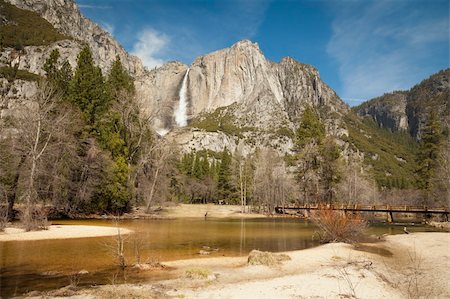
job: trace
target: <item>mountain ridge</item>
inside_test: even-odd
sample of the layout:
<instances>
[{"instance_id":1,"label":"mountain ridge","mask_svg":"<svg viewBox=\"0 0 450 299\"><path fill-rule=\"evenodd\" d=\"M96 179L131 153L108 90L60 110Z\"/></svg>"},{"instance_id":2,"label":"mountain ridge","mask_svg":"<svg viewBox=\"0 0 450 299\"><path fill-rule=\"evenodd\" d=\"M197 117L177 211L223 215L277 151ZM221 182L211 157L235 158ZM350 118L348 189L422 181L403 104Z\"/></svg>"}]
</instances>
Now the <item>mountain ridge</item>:
<instances>
[{"instance_id":1,"label":"mountain ridge","mask_svg":"<svg viewBox=\"0 0 450 299\"><path fill-rule=\"evenodd\" d=\"M395 91L370 100L363 103L353 109L359 116L372 118L380 127L389 129L392 131L407 131L410 135L419 140L423 128L430 113L433 112L439 116L441 123L448 125L450 116L450 69L446 68L436 73L416 84L408 90L404 91Z\"/></svg>"}]
</instances>

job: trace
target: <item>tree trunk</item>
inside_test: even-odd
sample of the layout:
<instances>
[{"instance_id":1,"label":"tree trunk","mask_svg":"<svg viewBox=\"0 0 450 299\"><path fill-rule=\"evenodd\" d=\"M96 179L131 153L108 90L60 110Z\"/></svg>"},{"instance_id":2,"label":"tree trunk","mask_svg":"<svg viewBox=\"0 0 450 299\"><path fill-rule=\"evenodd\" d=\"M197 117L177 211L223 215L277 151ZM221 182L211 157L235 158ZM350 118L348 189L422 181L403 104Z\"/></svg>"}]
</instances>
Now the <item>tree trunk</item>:
<instances>
[{"instance_id":1,"label":"tree trunk","mask_svg":"<svg viewBox=\"0 0 450 299\"><path fill-rule=\"evenodd\" d=\"M159 173L160 167L157 167L155 174L154 180L153 180L151 189L150 194L148 200L146 209L147 213L149 212L151 203L153 199L155 188Z\"/></svg>"}]
</instances>

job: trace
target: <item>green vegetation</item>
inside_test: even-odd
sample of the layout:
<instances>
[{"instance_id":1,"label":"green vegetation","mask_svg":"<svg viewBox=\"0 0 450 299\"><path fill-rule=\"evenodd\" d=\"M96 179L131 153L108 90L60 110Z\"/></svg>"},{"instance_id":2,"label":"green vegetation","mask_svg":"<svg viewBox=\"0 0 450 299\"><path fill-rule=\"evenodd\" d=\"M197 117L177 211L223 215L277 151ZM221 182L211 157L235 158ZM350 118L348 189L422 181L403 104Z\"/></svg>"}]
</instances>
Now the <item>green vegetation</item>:
<instances>
[{"instance_id":1,"label":"green vegetation","mask_svg":"<svg viewBox=\"0 0 450 299\"><path fill-rule=\"evenodd\" d=\"M191 203L202 203L215 202L222 200L228 203L235 203L238 196L235 184L233 180L233 162L231 153L226 149L221 152L215 152L208 150L202 150L197 152L185 153L179 162L177 167L181 176L173 179L172 186L177 186L174 191L177 197L185 200Z\"/></svg>"},{"instance_id":2,"label":"green vegetation","mask_svg":"<svg viewBox=\"0 0 450 299\"><path fill-rule=\"evenodd\" d=\"M237 191L232 182L232 171L231 167L232 159L231 153L226 149L222 153L221 162L218 175L218 197L228 202L231 201L237 197L236 194Z\"/></svg>"},{"instance_id":3,"label":"green vegetation","mask_svg":"<svg viewBox=\"0 0 450 299\"><path fill-rule=\"evenodd\" d=\"M274 133L275 136L280 137L286 137L292 139L296 138L295 137L295 134L290 128L286 127L279 127Z\"/></svg>"},{"instance_id":4,"label":"green vegetation","mask_svg":"<svg viewBox=\"0 0 450 299\"><path fill-rule=\"evenodd\" d=\"M6 21L6 23L0 24L0 49L3 47L12 47L20 50L25 46L33 46L48 45L59 40L70 39L70 38L58 32L49 22L42 18L37 13L27 10L21 9L2 0L0 0L0 9L1 15Z\"/></svg>"},{"instance_id":5,"label":"green vegetation","mask_svg":"<svg viewBox=\"0 0 450 299\"><path fill-rule=\"evenodd\" d=\"M39 75L31 73L25 70L20 70L16 68L12 67L0 67L0 78L4 78L11 82L17 79L28 81L37 81L42 78Z\"/></svg>"},{"instance_id":6,"label":"green vegetation","mask_svg":"<svg viewBox=\"0 0 450 299\"><path fill-rule=\"evenodd\" d=\"M27 117L16 116L7 122L1 122L1 126L13 127L23 133L0 140L1 159L0 168L0 190L7 190L8 210L10 214L16 198L26 198L27 210L38 203L51 201L57 209L63 210L66 215L89 212L104 213L121 213L130 209L132 203L147 201L147 191L150 184L148 177L153 170L156 159L151 159L153 152L149 150L153 141L150 125L142 117L135 101L133 80L123 68L119 58L113 63L110 73L105 77L94 63L90 49L86 46L78 55L77 66L73 74L68 61L61 61L58 50L53 51L44 64L45 78L39 79L37 96L32 100L36 102L36 107L27 112ZM30 150L29 146L35 144L32 148L33 156L27 154Z\"/></svg>"},{"instance_id":7,"label":"green vegetation","mask_svg":"<svg viewBox=\"0 0 450 299\"><path fill-rule=\"evenodd\" d=\"M49 57L44 64L43 68L46 73L47 80L57 89L64 95L68 95L70 82L72 81L72 69L68 61L64 60L61 64L59 61L60 56L59 51L55 49L51 53Z\"/></svg>"},{"instance_id":8,"label":"green vegetation","mask_svg":"<svg viewBox=\"0 0 450 299\"><path fill-rule=\"evenodd\" d=\"M391 132L388 130L380 128L372 119L368 118L361 119L353 112L349 112L344 119L348 129L349 135L345 140L365 155L364 163L371 167L371 171L379 187L394 188L407 188L415 185L414 172L416 168L415 161L415 154L417 150L417 143L407 133L401 132Z\"/></svg>"},{"instance_id":9,"label":"green vegetation","mask_svg":"<svg viewBox=\"0 0 450 299\"><path fill-rule=\"evenodd\" d=\"M235 124L235 120L232 111L236 108L236 104L229 105L231 106L217 108L214 112L208 113L203 113L191 121L190 126L192 127L202 129L208 132L216 132L220 131L228 135L243 138L243 132L254 131L254 128L246 127L241 127Z\"/></svg>"},{"instance_id":10,"label":"green vegetation","mask_svg":"<svg viewBox=\"0 0 450 299\"><path fill-rule=\"evenodd\" d=\"M431 113L427 121L425 128L423 129L417 157L417 168L416 172L417 176L417 186L428 193L434 189L433 181L440 162L439 155L442 145L443 137L441 125L435 113Z\"/></svg>"},{"instance_id":11,"label":"green vegetation","mask_svg":"<svg viewBox=\"0 0 450 299\"><path fill-rule=\"evenodd\" d=\"M340 161L340 150L332 137L326 137L325 131L325 127L318 115L309 105L304 110L299 127L296 132L294 147L295 158L289 156L285 156L285 161L291 165L296 165L296 175L303 197L306 202L311 198L324 200L331 202L334 198L336 191L335 189L341 178Z\"/></svg>"},{"instance_id":12,"label":"green vegetation","mask_svg":"<svg viewBox=\"0 0 450 299\"><path fill-rule=\"evenodd\" d=\"M309 143L313 143L320 144L325 137L325 126L321 121L319 117L311 107L307 106L304 111L301 120L299 127L296 132L295 147L300 148Z\"/></svg>"}]
</instances>

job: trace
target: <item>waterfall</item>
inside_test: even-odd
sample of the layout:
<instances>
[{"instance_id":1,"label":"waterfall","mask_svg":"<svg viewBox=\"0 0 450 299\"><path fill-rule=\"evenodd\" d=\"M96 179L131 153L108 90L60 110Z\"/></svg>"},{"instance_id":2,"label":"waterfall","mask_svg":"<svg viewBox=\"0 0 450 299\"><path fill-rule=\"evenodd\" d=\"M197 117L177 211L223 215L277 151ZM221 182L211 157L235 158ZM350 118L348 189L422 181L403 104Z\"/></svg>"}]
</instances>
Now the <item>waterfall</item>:
<instances>
[{"instance_id":1,"label":"waterfall","mask_svg":"<svg viewBox=\"0 0 450 299\"><path fill-rule=\"evenodd\" d=\"M187 100L187 81L189 73L189 69L188 69L183 79L181 88L179 92L179 103L178 107L175 112L175 119L176 123L179 127L183 127L187 125L187 107L188 103Z\"/></svg>"}]
</instances>

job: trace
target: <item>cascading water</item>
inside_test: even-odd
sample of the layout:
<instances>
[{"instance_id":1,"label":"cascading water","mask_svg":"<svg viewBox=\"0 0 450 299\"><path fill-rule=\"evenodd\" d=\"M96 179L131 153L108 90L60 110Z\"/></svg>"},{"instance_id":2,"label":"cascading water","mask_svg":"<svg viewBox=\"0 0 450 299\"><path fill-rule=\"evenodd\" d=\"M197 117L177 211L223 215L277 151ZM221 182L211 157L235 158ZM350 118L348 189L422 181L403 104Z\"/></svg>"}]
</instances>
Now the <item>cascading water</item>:
<instances>
[{"instance_id":1,"label":"cascading water","mask_svg":"<svg viewBox=\"0 0 450 299\"><path fill-rule=\"evenodd\" d=\"M178 107L175 112L175 119L176 123L179 127L183 127L187 125L187 108L188 104L187 99L187 81L189 73L189 69L188 69L183 79L181 88L179 92L179 103Z\"/></svg>"}]
</instances>

